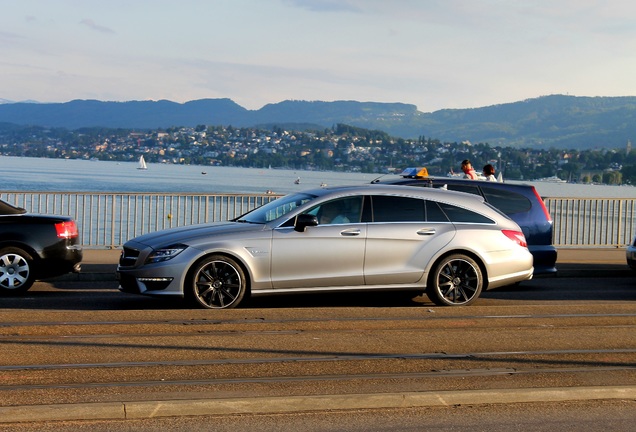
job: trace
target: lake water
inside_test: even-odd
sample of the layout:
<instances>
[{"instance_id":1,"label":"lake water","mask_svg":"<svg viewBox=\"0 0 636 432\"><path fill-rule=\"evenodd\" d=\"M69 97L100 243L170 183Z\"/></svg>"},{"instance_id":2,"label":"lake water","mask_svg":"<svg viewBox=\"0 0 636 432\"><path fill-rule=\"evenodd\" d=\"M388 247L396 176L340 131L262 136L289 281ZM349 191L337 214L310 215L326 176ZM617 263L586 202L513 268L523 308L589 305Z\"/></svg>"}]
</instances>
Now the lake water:
<instances>
[{"instance_id":1,"label":"lake water","mask_svg":"<svg viewBox=\"0 0 636 432\"><path fill-rule=\"evenodd\" d=\"M376 178L377 174L271 169L220 167L189 165L149 164L147 170L137 170L137 163L16 157L0 156L0 168L3 191L76 192L103 192L210 193L264 193L269 190L281 194L317 187L324 183L328 185L342 185L367 183ZM542 197L628 198L636 198L636 187L539 182L526 182L534 185ZM293 183L300 177L300 184Z\"/></svg>"}]
</instances>

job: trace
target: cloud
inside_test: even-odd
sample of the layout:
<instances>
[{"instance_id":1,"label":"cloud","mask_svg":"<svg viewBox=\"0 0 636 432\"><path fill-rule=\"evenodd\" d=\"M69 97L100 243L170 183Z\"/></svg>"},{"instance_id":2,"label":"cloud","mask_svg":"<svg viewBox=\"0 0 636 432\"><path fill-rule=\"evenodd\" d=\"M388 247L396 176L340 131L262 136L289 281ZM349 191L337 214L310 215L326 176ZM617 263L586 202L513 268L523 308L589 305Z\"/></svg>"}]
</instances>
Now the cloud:
<instances>
[{"instance_id":1,"label":"cloud","mask_svg":"<svg viewBox=\"0 0 636 432\"><path fill-rule=\"evenodd\" d=\"M16 39L21 38L19 39L24 39L24 36L23 36L13 33L8 32L0 31L0 41L3 40L4 40L8 41L12 39Z\"/></svg>"},{"instance_id":2,"label":"cloud","mask_svg":"<svg viewBox=\"0 0 636 432\"><path fill-rule=\"evenodd\" d=\"M84 25L91 29L102 33L113 34L115 33L115 31L107 27L99 25L96 23L91 19L81 19L80 24Z\"/></svg>"},{"instance_id":3,"label":"cloud","mask_svg":"<svg viewBox=\"0 0 636 432\"><path fill-rule=\"evenodd\" d=\"M316 12L335 12L339 11L356 12L362 11L359 7L346 0L284 0L284 3L294 7L304 8L305 9Z\"/></svg>"}]
</instances>

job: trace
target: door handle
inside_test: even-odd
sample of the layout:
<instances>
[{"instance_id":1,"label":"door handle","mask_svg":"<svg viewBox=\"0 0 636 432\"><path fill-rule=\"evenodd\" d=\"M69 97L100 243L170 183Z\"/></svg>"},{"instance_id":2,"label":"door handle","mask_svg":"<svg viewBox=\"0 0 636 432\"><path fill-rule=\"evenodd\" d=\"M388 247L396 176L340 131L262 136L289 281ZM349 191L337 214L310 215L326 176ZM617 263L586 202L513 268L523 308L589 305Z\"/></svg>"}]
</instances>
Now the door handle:
<instances>
[{"instance_id":1,"label":"door handle","mask_svg":"<svg viewBox=\"0 0 636 432\"><path fill-rule=\"evenodd\" d=\"M349 230L344 230L339 233L343 236L357 236L361 234L361 231L358 229L347 229Z\"/></svg>"},{"instance_id":2,"label":"door handle","mask_svg":"<svg viewBox=\"0 0 636 432\"><path fill-rule=\"evenodd\" d=\"M425 228L417 231L417 234L420 235L434 235L436 232L437 231L433 228Z\"/></svg>"}]
</instances>

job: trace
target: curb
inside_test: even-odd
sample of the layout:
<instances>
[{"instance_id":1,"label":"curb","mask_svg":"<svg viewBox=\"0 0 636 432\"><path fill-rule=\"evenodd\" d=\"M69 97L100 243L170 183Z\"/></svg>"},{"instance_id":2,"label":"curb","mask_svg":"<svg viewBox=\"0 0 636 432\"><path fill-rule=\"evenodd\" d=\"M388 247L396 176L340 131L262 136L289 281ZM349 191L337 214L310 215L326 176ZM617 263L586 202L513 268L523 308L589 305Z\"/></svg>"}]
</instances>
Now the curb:
<instances>
[{"instance_id":1,"label":"curb","mask_svg":"<svg viewBox=\"0 0 636 432\"><path fill-rule=\"evenodd\" d=\"M216 399L202 399L65 404L0 407L0 423L11 423L86 420L115 420L146 419L162 417L217 415L248 414L267 414L338 410L375 409L427 407L443 407L460 405L504 404L515 403L554 402L610 399L636 399L636 386L617 386L609 387L598 386L590 387L534 388L432 392L406 392L402 393L296 396Z\"/></svg>"}]
</instances>

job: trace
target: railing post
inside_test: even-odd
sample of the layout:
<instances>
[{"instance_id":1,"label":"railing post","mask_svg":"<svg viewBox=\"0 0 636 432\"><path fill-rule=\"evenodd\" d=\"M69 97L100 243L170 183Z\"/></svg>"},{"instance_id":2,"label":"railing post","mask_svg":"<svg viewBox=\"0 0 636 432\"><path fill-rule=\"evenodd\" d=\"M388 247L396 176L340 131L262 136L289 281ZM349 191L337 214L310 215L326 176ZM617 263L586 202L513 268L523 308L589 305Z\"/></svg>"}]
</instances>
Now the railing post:
<instances>
[{"instance_id":1,"label":"railing post","mask_svg":"<svg viewBox=\"0 0 636 432\"><path fill-rule=\"evenodd\" d=\"M114 248L115 242L115 228L116 224L115 220L116 208L116 202L115 204L116 198L114 193L112 196L111 217L111 236L110 245L108 246L110 249Z\"/></svg>"},{"instance_id":2,"label":"railing post","mask_svg":"<svg viewBox=\"0 0 636 432\"><path fill-rule=\"evenodd\" d=\"M618 247L621 242L621 233L622 229L621 228L622 224L623 212L623 201L619 199L618 223L617 221L617 232L616 247Z\"/></svg>"}]
</instances>

